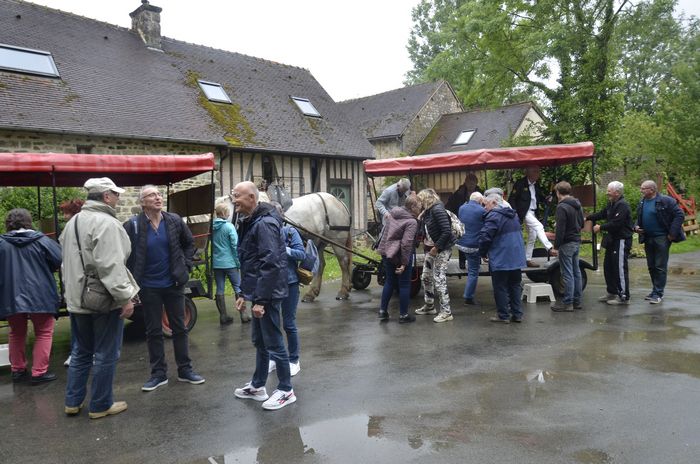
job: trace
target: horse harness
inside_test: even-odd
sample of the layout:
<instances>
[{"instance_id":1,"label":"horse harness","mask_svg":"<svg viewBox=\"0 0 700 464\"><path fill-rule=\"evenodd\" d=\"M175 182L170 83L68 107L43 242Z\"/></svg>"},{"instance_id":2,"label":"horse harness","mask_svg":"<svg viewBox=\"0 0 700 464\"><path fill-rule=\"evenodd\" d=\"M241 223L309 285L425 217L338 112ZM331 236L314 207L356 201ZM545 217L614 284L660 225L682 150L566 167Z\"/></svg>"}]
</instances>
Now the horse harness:
<instances>
[{"instance_id":1,"label":"horse harness","mask_svg":"<svg viewBox=\"0 0 700 464\"><path fill-rule=\"evenodd\" d=\"M350 223L346 226L338 226L330 224L328 212L326 204L323 198L318 192L314 192L320 199L324 209L326 225L328 226L329 230L342 231L348 231L351 229L352 219L352 215L345 204L341 200L341 204L345 207L348 212L349 216Z\"/></svg>"}]
</instances>

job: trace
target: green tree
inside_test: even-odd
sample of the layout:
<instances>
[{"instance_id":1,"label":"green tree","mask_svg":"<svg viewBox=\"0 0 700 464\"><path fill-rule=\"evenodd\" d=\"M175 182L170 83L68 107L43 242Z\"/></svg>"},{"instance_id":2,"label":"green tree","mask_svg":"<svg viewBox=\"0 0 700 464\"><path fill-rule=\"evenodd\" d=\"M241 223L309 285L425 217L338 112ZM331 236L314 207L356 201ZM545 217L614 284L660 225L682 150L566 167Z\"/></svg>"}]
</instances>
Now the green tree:
<instances>
[{"instance_id":1,"label":"green tree","mask_svg":"<svg viewBox=\"0 0 700 464\"><path fill-rule=\"evenodd\" d=\"M41 230L41 219L53 219L54 210L53 205L53 196L51 188L41 188L40 191L34 187L7 187L0 190L0 232L5 232L5 219L9 210L16 208L24 208L31 212L35 230ZM57 201L57 205L66 200L78 198L85 199L85 194L83 189L73 188L58 188L56 191ZM63 222L62 215L59 211L59 221ZM39 196L42 198L39 203Z\"/></svg>"}]
</instances>

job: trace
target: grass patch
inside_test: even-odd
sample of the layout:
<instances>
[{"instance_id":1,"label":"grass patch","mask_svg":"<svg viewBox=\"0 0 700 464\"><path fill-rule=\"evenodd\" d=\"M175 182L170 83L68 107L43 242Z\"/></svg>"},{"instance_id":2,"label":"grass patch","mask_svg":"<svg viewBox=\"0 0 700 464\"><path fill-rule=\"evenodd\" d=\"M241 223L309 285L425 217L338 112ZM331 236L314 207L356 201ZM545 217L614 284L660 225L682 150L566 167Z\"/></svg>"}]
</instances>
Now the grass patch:
<instances>
[{"instance_id":1,"label":"grass patch","mask_svg":"<svg viewBox=\"0 0 700 464\"><path fill-rule=\"evenodd\" d=\"M329 280L340 279L343 275L336 257L333 253L325 253L325 266L323 276L324 280ZM357 246L355 246L354 250L367 256L380 261L381 257L377 252L369 248ZM365 263L367 261L359 256L353 255L352 257L353 261Z\"/></svg>"}]
</instances>

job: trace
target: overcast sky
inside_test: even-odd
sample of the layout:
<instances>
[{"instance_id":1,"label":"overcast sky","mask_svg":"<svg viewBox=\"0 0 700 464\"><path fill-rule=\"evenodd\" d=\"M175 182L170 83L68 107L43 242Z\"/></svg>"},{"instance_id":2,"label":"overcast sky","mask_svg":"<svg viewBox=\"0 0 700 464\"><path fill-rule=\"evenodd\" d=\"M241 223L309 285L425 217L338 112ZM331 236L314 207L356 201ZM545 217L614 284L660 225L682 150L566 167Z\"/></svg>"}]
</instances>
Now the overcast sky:
<instances>
[{"instance_id":1,"label":"overcast sky","mask_svg":"<svg viewBox=\"0 0 700 464\"><path fill-rule=\"evenodd\" d=\"M406 72L412 67L406 47L412 25L411 10L420 0L200 0L151 0L151 4L164 8L161 14L161 34L167 37L245 54L308 69L332 97L337 101L371 95L402 87ZM37 3L128 28L132 25L129 14L141 4L140 0L32 0ZM679 5L686 13L700 16L700 0L679 0Z\"/></svg>"}]
</instances>

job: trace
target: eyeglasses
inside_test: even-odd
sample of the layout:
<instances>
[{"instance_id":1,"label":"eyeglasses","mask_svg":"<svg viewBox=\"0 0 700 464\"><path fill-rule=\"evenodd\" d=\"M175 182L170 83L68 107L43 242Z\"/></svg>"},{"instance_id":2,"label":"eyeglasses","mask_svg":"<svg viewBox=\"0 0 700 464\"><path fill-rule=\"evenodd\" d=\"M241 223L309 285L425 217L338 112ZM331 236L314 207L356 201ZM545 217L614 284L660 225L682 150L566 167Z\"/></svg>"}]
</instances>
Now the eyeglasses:
<instances>
[{"instance_id":1,"label":"eyeglasses","mask_svg":"<svg viewBox=\"0 0 700 464\"><path fill-rule=\"evenodd\" d=\"M119 192L111 191L110 189L110 193L118 198L120 197L120 193Z\"/></svg>"},{"instance_id":2,"label":"eyeglasses","mask_svg":"<svg viewBox=\"0 0 700 464\"><path fill-rule=\"evenodd\" d=\"M158 197L162 198L163 197L162 193L158 192L152 192L152 193L145 195L140 198L145 199L153 199Z\"/></svg>"}]
</instances>

